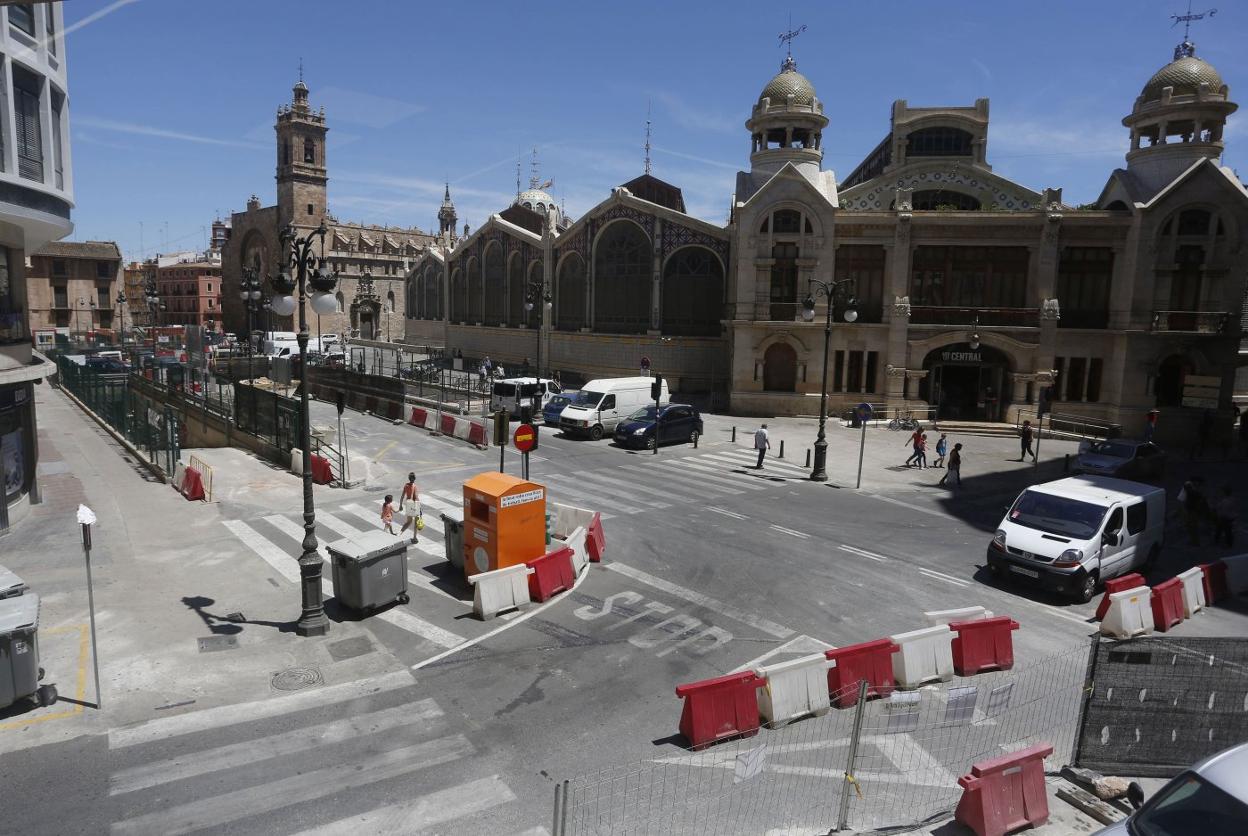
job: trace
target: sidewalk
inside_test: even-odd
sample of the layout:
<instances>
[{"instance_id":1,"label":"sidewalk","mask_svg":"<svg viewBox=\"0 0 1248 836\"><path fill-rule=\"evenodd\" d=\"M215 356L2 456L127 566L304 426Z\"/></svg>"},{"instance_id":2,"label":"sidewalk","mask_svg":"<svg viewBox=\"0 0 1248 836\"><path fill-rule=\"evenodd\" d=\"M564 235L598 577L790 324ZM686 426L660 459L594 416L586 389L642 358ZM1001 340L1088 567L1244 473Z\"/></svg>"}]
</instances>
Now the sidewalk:
<instances>
[{"instance_id":1,"label":"sidewalk","mask_svg":"<svg viewBox=\"0 0 1248 836\"><path fill-rule=\"evenodd\" d=\"M232 503L189 503L134 462L109 435L57 390L42 385L35 390L40 419L40 478L45 501L0 541L0 562L20 575L41 598L40 630L41 662L63 699L49 708L32 708L24 701L0 712L0 752L61 741L163 716L276 696L271 677L292 668L309 668L328 685L368 679L405 668L360 623L336 622L326 638L300 638L292 630L301 608L297 592L271 578L274 573L221 533L220 523ZM92 531L92 558L103 708L97 711L89 641L86 581L80 529L74 518L79 502L90 506L99 520ZM262 495L287 504L299 481L273 472L269 480L237 499L250 503ZM249 459L253 476L267 466Z\"/></svg>"}]
</instances>

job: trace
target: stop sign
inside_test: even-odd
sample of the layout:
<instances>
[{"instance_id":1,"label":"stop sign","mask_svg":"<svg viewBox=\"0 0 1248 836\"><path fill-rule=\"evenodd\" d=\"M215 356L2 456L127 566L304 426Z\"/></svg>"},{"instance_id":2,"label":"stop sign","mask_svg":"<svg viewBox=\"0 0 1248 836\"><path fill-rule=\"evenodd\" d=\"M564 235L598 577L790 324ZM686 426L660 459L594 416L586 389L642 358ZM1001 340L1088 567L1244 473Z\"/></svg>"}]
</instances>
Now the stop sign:
<instances>
[{"instance_id":1,"label":"stop sign","mask_svg":"<svg viewBox=\"0 0 1248 836\"><path fill-rule=\"evenodd\" d=\"M513 442L516 449L521 452L525 453L529 452L537 447L537 430L533 425L521 424L515 431L513 435Z\"/></svg>"}]
</instances>

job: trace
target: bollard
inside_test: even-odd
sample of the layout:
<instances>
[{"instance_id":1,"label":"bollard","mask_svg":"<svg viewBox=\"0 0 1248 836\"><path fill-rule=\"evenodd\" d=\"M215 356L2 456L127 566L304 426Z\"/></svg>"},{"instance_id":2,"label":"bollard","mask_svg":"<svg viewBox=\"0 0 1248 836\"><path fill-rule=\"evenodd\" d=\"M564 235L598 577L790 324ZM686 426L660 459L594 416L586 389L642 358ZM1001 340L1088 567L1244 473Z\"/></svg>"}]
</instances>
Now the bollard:
<instances>
[{"instance_id":1,"label":"bollard","mask_svg":"<svg viewBox=\"0 0 1248 836\"><path fill-rule=\"evenodd\" d=\"M731 439L733 443L735 443L737 434L735 425L732 428L732 434Z\"/></svg>"},{"instance_id":2,"label":"bollard","mask_svg":"<svg viewBox=\"0 0 1248 836\"><path fill-rule=\"evenodd\" d=\"M1063 473L1070 473L1070 454L1068 453L1064 455Z\"/></svg>"},{"instance_id":3,"label":"bollard","mask_svg":"<svg viewBox=\"0 0 1248 836\"><path fill-rule=\"evenodd\" d=\"M806 452L806 459L805 468L811 468L811 450L809 447Z\"/></svg>"},{"instance_id":4,"label":"bollard","mask_svg":"<svg viewBox=\"0 0 1248 836\"><path fill-rule=\"evenodd\" d=\"M783 439L781 439L778 458L780 459L784 459L784 455L785 443Z\"/></svg>"},{"instance_id":5,"label":"bollard","mask_svg":"<svg viewBox=\"0 0 1248 836\"><path fill-rule=\"evenodd\" d=\"M693 445L694 449L698 449L699 438L700 434L695 433L693 439Z\"/></svg>"}]
</instances>

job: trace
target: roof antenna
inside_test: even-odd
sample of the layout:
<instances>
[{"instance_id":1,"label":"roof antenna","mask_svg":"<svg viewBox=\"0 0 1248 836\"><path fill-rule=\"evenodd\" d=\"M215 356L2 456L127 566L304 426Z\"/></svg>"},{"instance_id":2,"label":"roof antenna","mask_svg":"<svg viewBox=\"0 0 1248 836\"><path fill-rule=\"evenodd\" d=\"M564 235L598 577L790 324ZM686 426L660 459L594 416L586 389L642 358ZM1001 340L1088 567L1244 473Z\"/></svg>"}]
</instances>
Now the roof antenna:
<instances>
[{"instance_id":1,"label":"roof antenna","mask_svg":"<svg viewBox=\"0 0 1248 836\"><path fill-rule=\"evenodd\" d=\"M519 147L517 150L516 173L516 196L518 202L522 189L521 184L521 158L522 156Z\"/></svg>"},{"instance_id":2,"label":"roof antenna","mask_svg":"<svg viewBox=\"0 0 1248 836\"><path fill-rule=\"evenodd\" d=\"M540 186L539 164L538 157L538 151L535 145L532 150L530 182L530 188L537 190Z\"/></svg>"},{"instance_id":3,"label":"roof antenna","mask_svg":"<svg viewBox=\"0 0 1248 836\"><path fill-rule=\"evenodd\" d=\"M651 103L648 99L647 109L646 132L645 144L644 171L645 175L651 175Z\"/></svg>"},{"instance_id":4,"label":"roof antenna","mask_svg":"<svg viewBox=\"0 0 1248 836\"><path fill-rule=\"evenodd\" d=\"M301 84L304 81L303 66L302 58L300 56L299 60L298 71L299 79L298 79Z\"/></svg>"},{"instance_id":5,"label":"roof antenna","mask_svg":"<svg viewBox=\"0 0 1248 836\"><path fill-rule=\"evenodd\" d=\"M1200 13L1191 13L1191 0L1188 0L1188 6L1187 13L1182 15L1174 14L1170 16L1173 20L1172 28L1180 22L1184 23L1184 35L1183 42L1175 48L1174 57L1176 61L1184 57L1192 57L1195 53L1195 48L1189 39L1190 23L1208 17L1212 18L1217 12L1216 7Z\"/></svg>"}]
</instances>

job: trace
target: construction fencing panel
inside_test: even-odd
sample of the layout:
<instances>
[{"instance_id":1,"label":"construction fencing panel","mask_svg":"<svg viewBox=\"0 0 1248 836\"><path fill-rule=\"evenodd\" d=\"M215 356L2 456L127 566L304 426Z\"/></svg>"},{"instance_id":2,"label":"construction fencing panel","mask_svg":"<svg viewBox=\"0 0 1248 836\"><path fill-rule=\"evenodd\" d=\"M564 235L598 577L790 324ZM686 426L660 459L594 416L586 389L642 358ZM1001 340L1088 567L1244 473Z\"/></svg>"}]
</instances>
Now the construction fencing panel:
<instances>
[{"instance_id":1,"label":"construction fencing panel","mask_svg":"<svg viewBox=\"0 0 1248 836\"><path fill-rule=\"evenodd\" d=\"M1098 643L1092 663L1094 683L1080 733L1076 764L1111 774L1158 777L1170 777L1203 758L1248 739L1248 638L1183 638L1149 637L1123 641Z\"/></svg>"},{"instance_id":2,"label":"construction fencing panel","mask_svg":"<svg viewBox=\"0 0 1248 836\"><path fill-rule=\"evenodd\" d=\"M894 694L777 727L763 727L756 736L720 743L700 752L667 750L650 759L582 776L559 784L555 802L555 836L576 834L825 833L837 829L869 830L912 827L951 814L962 792L956 781L974 764L1042 741L1054 745L1053 767L1071 762L1086 686L1090 648L1084 644L1016 670L987 673Z\"/></svg>"}]
</instances>

